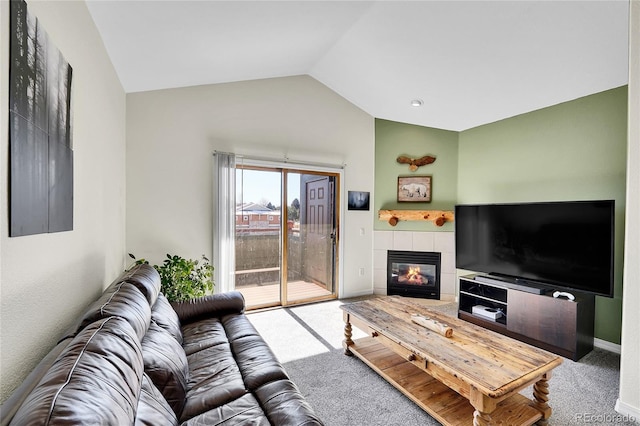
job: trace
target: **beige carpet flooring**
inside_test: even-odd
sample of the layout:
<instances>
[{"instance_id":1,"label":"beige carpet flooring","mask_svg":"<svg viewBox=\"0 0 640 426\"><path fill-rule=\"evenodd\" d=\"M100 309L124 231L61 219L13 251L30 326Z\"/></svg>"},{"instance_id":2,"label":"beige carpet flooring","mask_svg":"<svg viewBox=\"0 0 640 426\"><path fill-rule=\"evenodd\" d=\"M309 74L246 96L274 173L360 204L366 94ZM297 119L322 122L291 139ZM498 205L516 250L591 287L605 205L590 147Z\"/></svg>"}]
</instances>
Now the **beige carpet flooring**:
<instances>
[{"instance_id":1,"label":"beige carpet flooring","mask_svg":"<svg viewBox=\"0 0 640 426\"><path fill-rule=\"evenodd\" d=\"M343 355L342 344L344 323L339 305L353 301L334 300L309 305L269 310L247 314L250 320L266 340L293 380L327 426L392 426L426 426L440 424L385 381L357 358ZM554 370L554 374L550 382L550 404L554 411L550 424L561 426L575 424L612 425L639 424L622 418L614 409L618 395L619 377L619 355L598 348L578 362L565 359L563 364ZM422 301L426 304L451 315L456 315L457 309L455 303L434 301ZM364 333L354 328L354 338L364 337ZM522 393L530 398L532 389L526 389Z\"/></svg>"}]
</instances>

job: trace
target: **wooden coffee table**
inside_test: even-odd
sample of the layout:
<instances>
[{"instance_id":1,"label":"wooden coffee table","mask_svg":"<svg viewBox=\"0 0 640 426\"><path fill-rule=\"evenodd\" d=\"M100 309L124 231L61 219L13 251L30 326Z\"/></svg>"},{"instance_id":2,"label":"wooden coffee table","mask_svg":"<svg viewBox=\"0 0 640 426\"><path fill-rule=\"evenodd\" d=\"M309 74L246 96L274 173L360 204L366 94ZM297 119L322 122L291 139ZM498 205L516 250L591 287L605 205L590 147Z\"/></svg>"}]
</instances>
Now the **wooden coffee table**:
<instances>
[{"instance_id":1,"label":"wooden coffee table","mask_svg":"<svg viewBox=\"0 0 640 426\"><path fill-rule=\"evenodd\" d=\"M548 383L552 369L563 363L561 357L431 309L403 297L390 296L342 305L345 324L343 345L347 355L355 355L437 420L445 425L530 425L535 424L546 425L552 411L548 404ZM453 335L448 337L412 322L411 314L418 314L449 325L453 330ZM352 341L352 324L372 336ZM518 392L533 384L533 400L523 396Z\"/></svg>"}]
</instances>

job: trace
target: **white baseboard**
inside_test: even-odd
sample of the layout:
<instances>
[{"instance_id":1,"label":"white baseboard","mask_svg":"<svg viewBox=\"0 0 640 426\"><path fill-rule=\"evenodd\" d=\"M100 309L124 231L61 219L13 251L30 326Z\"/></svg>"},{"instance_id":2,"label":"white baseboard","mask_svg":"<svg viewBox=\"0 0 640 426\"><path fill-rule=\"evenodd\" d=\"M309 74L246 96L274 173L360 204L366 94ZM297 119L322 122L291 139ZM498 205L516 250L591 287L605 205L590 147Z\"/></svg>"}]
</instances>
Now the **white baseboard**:
<instances>
[{"instance_id":1,"label":"white baseboard","mask_svg":"<svg viewBox=\"0 0 640 426\"><path fill-rule=\"evenodd\" d=\"M621 345L617 344L604 340L596 338L594 338L594 347L595 347L609 351L617 354L621 354Z\"/></svg>"},{"instance_id":2,"label":"white baseboard","mask_svg":"<svg viewBox=\"0 0 640 426\"><path fill-rule=\"evenodd\" d=\"M456 301L456 298L455 294L441 294L440 296L440 300L445 301L452 302Z\"/></svg>"},{"instance_id":3,"label":"white baseboard","mask_svg":"<svg viewBox=\"0 0 640 426\"><path fill-rule=\"evenodd\" d=\"M618 398L615 405L615 411L626 417L633 421L640 421L640 408L632 406L623 402Z\"/></svg>"},{"instance_id":4,"label":"white baseboard","mask_svg":"<svg viewBox=\"0 0 640 426\"><path fill-rule=\"evenodd\" d=\"M357 297L370 295L374 294L370 288L369 290L367 290L356 292L351 292L344 294L340 297L340 299L353 298Z\"/></svg>"}]
</instances>

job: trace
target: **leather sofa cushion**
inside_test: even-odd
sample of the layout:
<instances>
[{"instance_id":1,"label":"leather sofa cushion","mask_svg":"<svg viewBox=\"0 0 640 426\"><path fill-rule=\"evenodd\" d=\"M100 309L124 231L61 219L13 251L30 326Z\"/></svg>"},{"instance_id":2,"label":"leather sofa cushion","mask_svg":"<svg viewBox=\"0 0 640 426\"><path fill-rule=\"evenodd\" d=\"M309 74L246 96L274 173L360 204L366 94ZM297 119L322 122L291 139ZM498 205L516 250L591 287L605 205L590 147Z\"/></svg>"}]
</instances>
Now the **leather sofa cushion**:
<instances>
[{"instance_id":1,"label":"leather sofa cushion","mask_svg":"<svg viewBox=\"0 0 640 426\"><path fill-rule=\"evenodd\" d=\"M243 396L224 405L208 411L184 422L181 426L195 426L224 425L231 426L240 425L263 426L271 426L271 424L255 398L250 393Z\"/></svg>"},{"instance_id":2,"label":"leather sofa cushion","mask_svg":"<svg viewBox=\"0 0 640 426\"><path fill-rule=\"evenodd\" d=\"M246 388L250 391L254 391L258 387L275 380L288 379L286 372L264 340L258 336L249 336L231 341L231 347L244 380Z\"/></svg>"},{"instance_id":3,"label":"leather sofa cushion","mask_svg":"<svg viewBox=\"0 0 640 426\"><path fill-rule=\"evenodd\" d=\"M148 330L141 344L144 363L144 370L169 404L177 416L181 415L185 403L186 389L189 371L186 357L182 348L176 340L165 330L152 321Z\"/></svg>"},{"instance_id":4,"label":"leather sofa cushion","mask_svg":"<svg viewBox=\"0 0 640 426\"><path fill-rule=\"evenodd\" d=\"M147 264L137 264L122 274L120 281L124 281L132 284L142 292L147 299L150 306L151 306L155 303L161 288L161 280L159 274L155 268Z\"/></svg>"},{"instance_id":5,"label":"leather sofa cushion","mask_svg":"<svg viewBox=\"0 0 640 426\"><path fill-rule=\"evenodd\" d=\"M116 283L105 290L101 297L91 304L83 316L79 326L78 331L90 324L100 319L112 316L118 316L126 319L133 327L138 337L138 340L142 340L149 326L151 315L151 308L145 296L132 284L125 282Z\"/></svg>"},{"instance_id":6,"label":"leather sofa cushion","mask_svg":"<svg viewBox=\"0 0 640 426\"><path fill-rule=\"evenodd\" d=\"M84 327L100 319L112 316L121 316L127 318L137 332L141 340L148 325L148 321L150 317L150 308L144 305L150 306L146 297L135 285L124 281L119 280L113 282L110 286L105 289L101 296L87 307L84 312L75 323L70 326L63 334L59 342L77 335ZM129 302L133 302L133 306L139 312L134 312L126 308Z\"/></svg>"},{"instance_id":7,"label":"leather sofa cushion","mask_svg":"<svg viewBox=\"0 0 640 426\"><path fill-rule=\"evenodd\" d=\"M183 339L180 322L176 313L164 295L165 294L160 293L157 298L156 302L152 305L151 312L151 318L161 327L166 330L175 338L178 343L182 345Z\"/></svg>"},{"instance_id":8,"label":"leather sofa cushion","mask_svg":"<svg viewBox=\"0 0 640 426\"><path fill-rule=\"evenodd\" d=\"M224 327L218 318L212 318L189 324L182 327L183 343L183 348L187 356L191 354L219 344L228 343L227 335Z\"/></svg>"},{"instance_id":9,"label":"leather sofa cushion","mask_svg":"<svg viewBox=\"0 0 640 426\"><path fill-rule=\"evenodd\" d=\"M129 323L118 317L109 317L98 321L88 326L77 335L59 356L36 387L29 395L12 420L11 425L57 424L114 424L133 424L140 391L143 372L143 361L139 339Z\"/></svg>"},{"instance_id":10,"label":"leather sofa cushion","mask_svg":"<svg viewBox=\"0 0 640 426\"><path fill-rule=\"evenodd\" d=\"M289 425L323 425L322 421L315 415L312 409L293 382L289 380L281 380L268 383L257 389L254 394L262 407L268 415L271 424L282 426Z\"/></svg>"},{"instance_id":11,"label":"leather sofa cushion","mask_svg":"<svg viewBox=\"0 0 640 426\"><path fill-rule=\"evenodd\" d=\"M228 403L240 397L246 393L245 385L228 343L222 343L194 353L186 357L189 364L189 378L187 400L181 418L182 422L210 410Z\"/></svg>"},{"instance_id":12,"label":"leather sofa cushion","mask_svg":"<svg viewBox=\"0 0 640 426\"><path fill-rule=\"evenodd\" d=\"M245 315L234 314L224 316L221 321L225 330L226 334L248 390L252 391L258 387L264 384L274 380L288 379L286 372L269 347Z\"/></svg>"},{"instance_id":13,"label":"leather sofa cushion","mask_svg":"<svg viewBox=\"0 0 640 426\"><path fill-rule=\"evenodd\" d=\"M163 396L151 381L147 374L143 374L142 386L134 426L178 426L178 421L176 415Z\"/></svg>"}]
</instances>

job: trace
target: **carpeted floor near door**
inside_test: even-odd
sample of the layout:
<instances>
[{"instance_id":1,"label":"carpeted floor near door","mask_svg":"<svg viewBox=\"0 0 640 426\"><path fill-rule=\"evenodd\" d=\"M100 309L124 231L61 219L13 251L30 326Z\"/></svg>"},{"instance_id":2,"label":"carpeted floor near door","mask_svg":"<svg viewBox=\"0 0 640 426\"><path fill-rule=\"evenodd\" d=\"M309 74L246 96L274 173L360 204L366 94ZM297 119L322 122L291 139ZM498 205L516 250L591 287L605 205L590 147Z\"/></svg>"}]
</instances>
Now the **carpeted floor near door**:
<instances>
[{"instance_id":1,"label":"carpeted floor near door","mask_svg":"<svg viewBox=\"0 0 640 426\"><path fill-rule=\"evenodd\" d=\"M268 343L293 380L327 426L392 426L427 426L440 424L356 358L344 356L342 346L344 324L339 306L352 300L334 301L289 308L250 313L248 317ZM550 384L550 404L554 410L550 424L554 425L587 424L602 425L621 424L640 424L622 420L614 408L618 395L619 377L619 355L598 348L578 362L565 359L562 365L555 369ZM425 300L421 302L455 317L457 309L456 304ZM365 337L364 333L354 328L354 338ZM527 388L522 393L530 398L532 390Z\"/></svg>"}]
</instances>

